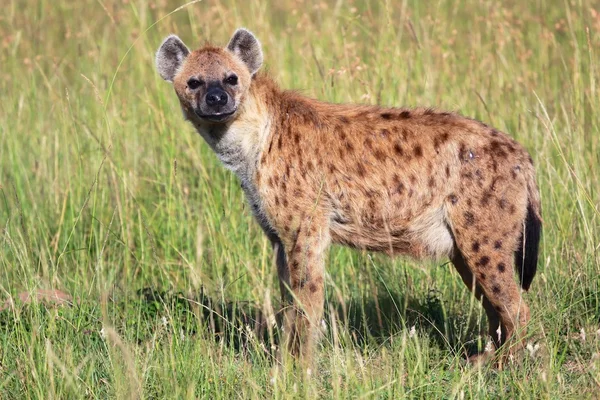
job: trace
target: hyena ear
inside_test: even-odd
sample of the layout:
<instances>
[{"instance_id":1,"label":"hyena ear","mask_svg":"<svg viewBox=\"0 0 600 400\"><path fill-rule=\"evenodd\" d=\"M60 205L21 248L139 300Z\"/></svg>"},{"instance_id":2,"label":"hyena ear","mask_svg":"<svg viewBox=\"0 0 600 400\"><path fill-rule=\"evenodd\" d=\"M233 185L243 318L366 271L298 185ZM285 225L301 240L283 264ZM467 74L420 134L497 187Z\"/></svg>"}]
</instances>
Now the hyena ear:
<instances>
[{"instance_id":1,"label":"hyena ear","mask_svg":"<svg viewBox=\"0 0 600 400\"><path fill-rule=\"evenodd\" d=\"M187 56L190 52L180 38L175 35L170 35L163 41L156 54L155 59L156 67L161 77L167 81L172 82L179 68Z\"/></svg>"},{"instance_id":2,"label":"hyena ear","mask_svg":"<svg viewBox=\"0 0 600 400\"><path fill-rule=\"evenodd\" d=\"M246 65L253 76L261 66L263 61L263 55L260 43L256 37L249 31L243 28L239 28L233 35L227 47L227 49L240 58Z\"/></svg>"}]
</instances>

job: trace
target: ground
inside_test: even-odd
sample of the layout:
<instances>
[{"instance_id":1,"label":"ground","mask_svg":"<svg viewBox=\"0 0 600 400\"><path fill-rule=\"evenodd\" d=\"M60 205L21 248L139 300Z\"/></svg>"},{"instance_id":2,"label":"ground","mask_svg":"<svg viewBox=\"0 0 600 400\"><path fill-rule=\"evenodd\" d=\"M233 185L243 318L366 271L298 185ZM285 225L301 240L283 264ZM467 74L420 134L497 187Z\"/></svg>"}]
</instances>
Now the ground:
<instances>
[{"instance_id":1,"label":"ground","mask_svg":"<svg viewBox=\"0 0 600 400\"><path fill-rule=\"evenodd\" d=\"M249 398L273 397L398 398L595 398L600 390L600 117L600 3L596 1L496 2L475 0L426 2L356 1L324 2L309 6L293 0L252 2L208 1L194 3L168 16L183 2L34 0L27 9L15 0L3 6L0 24L0 398ZM435 106L476 118L512 135L532 153L542 197L544 225L538 274L526 296L532 315L527 348L501 371L489 366L478 368L464 364L465 353L485 348L486 317L447 260L420 262L333 247L327 263L324 333L317 368L309 381L293 370L274 373L272 357L279 338L269 311L278 306L278 287L270 246L248 209L236 178L226 171L192 128L183 121L175 94L154 70L153 54L164 36L174 32L193 48L208 40L223 45L238 26L250 28L263 42L266 69L281 85L327 101L407 106Z\"/></svg>"}]
</instances>

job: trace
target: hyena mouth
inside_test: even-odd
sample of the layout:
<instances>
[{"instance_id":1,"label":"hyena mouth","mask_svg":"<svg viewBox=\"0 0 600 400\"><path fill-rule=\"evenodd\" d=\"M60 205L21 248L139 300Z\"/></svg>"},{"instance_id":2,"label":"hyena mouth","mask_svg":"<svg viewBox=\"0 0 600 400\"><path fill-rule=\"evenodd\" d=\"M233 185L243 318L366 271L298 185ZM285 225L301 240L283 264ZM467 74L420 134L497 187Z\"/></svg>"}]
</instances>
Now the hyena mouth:
<instances>
[{"instance_id":1,"label":"hyena mouth","mask_svg":"<svg viewBox=\"0 0 600 400\"><path fill-rule=\"evenodd\" d=\"M209 114L203 114L200 109L195 109L194 112L199 118L213 122L221 122L225 120L231 116L236 112L236 109L231 110L233 111L228 112Z\"/></svg>"}]
</instances>

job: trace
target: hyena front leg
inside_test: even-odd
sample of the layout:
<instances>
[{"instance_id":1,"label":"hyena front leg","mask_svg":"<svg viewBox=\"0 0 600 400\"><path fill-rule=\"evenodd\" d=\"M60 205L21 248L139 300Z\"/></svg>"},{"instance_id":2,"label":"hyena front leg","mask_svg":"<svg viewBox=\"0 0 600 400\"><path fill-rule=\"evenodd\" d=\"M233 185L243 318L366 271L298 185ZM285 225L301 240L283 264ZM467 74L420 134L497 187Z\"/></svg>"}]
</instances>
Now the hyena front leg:
<instances>
[{"instance_id":1,"label":"hyena front leg","mask_svg":"<svg viewBox=\"0 0 600 400\"><path fill-rule=\"evenodd\" d=\"M324 219L309 217L302 221L294 237L284 240L287 263L287 268L278 268L281 284L284 292L288 292L283 297L291 300L286 307L284 315L284 329L287 348L293 356L301 359L303 363L310 367L313 349L319 335L319 327L323 312L324 294L324 264L325 254L330 241L328 229Z\"/></svg>"}]
</instances>

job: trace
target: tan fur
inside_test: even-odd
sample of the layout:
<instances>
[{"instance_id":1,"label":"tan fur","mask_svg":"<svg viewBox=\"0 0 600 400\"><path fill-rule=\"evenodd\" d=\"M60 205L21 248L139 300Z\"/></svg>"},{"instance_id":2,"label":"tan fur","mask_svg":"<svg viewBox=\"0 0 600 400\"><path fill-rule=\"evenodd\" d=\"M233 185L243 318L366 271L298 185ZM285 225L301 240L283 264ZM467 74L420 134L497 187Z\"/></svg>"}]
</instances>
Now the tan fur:
<instances>
[{"instance_id":1,"label":"tan fur","mask_svg":"<svg viewBox=\"0 0 600 400\"><path fill-rule=\"evenodd\" d=\"M332 242L360 249L416 257L450 257L467 285L482 299L490 322L490 331L497 345L502 344L527 323L530 314L514 278L514 255L519 246L528 205L540 216L540 207L531 158L521 146L508 136L482 123L455 114L426 109L403 109L323 103L280 88L266 75L252 76L242 62L227 50L208 47L191 53L174 78L174 85L186 116L211 146L227 167L238 175L256 217L276 248L283 295L291 294L294 306L286 314L286 329L291 352L309 357L323 309L323 275L325 251ZM236 115L224 123L207 122L196 116L185 83L189 76L221 76L233 70L240 78L239 90L231 95L240 103ZM500 325L502 332L500 339L495 333Z\"/></svg>"}]
</instances>

